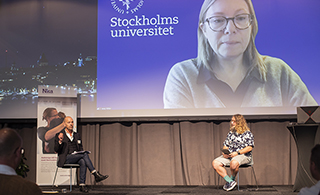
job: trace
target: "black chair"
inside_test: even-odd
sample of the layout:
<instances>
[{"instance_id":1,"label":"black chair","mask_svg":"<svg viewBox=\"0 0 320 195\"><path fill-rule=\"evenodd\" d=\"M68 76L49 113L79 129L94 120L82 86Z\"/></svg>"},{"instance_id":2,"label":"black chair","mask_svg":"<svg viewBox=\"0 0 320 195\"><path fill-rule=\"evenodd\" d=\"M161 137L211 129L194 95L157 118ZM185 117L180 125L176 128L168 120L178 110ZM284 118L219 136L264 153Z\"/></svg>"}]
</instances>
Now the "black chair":
<instances>
[{"instance_id":1,"label":"black chair","mask_svg":"<svg viewBox=\"0 0 320 195\"><path fill-rule=\"evenodd\" d=\"M240 191L239 185L240 181L239 177L240 173L240 170L244 168L251 168L252 172L253 173L256 184L256 189L255 189L257 192L258 188L259 190L256 177L253 166L254 162L253 164L253 158L250 163L242 165L239 167L239 171L237 175L237 182L238 180L237 185L238 191ZM221 176L219 174L218 176L218 187L219 185L219 181ZM226 168L230 167L229 165L224 167L226 167Z\"/></svg>"},{"instance_id":2,"label":"black chair","mask_svg":"<svg viewBox=\"0 0 320 195\"><path fill-rule=\"evenodd\" d=\"M74 168L78 168L81 166L78 164L64 164L64 165L63 167L59 167L57 166L55 173L54 179L53 182L52 187L54 187L54 185L56 178L57 172L59 168L65 168L70 169L70 193L72 190L72 169Z\"/></svg>"}]
</instances>

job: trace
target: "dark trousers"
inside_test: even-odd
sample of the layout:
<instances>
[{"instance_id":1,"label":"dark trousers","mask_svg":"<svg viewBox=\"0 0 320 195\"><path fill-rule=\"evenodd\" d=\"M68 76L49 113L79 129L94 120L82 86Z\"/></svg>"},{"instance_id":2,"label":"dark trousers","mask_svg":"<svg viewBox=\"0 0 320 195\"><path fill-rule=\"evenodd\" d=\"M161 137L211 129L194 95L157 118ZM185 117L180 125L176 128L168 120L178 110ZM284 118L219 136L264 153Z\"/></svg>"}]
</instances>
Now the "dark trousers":
<instances>
[{"instance_id":1,"label":"dark trousers","mask_svg":"<svg viewBox=\"0 0 320 195\"><path fill-rule=\"evenodd\" d=\"M79 164L80 166L80 184L85 184L86 178L86 168L88 168L91 173L92 171L96 169L94 168L92 163L87 153L83 153L85 154L71 154L67 155L66 162L64 163L69 164Z\"/></svg>"}]
</instances>

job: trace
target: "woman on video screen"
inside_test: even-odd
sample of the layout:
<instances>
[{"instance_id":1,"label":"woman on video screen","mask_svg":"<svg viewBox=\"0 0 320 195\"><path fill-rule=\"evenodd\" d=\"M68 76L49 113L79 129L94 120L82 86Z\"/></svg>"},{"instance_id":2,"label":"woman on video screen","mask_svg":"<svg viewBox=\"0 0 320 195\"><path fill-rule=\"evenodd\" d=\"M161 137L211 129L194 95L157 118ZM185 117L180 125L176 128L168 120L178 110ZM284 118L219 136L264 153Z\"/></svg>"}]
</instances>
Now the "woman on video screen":
<instances>
[{"instance_id":1,"label":"woman on video screen","mask_svg":"<svg viewBox=\"0 0 320 195\"><path fill-rule=\"evenodd\" d=\"M268 56L263 56L258 53L254 42L258 29L257 21L251 0L205 0L202 6L199 17L198 34L198 55L196 59L191 59L175 64L171 69L168 75L164 91L164 108L207 108L230 107L255 107L278 106L303 106L318 105L309 92L306 86L297 74L282 60Z\"/></svg>"}]
</instances>

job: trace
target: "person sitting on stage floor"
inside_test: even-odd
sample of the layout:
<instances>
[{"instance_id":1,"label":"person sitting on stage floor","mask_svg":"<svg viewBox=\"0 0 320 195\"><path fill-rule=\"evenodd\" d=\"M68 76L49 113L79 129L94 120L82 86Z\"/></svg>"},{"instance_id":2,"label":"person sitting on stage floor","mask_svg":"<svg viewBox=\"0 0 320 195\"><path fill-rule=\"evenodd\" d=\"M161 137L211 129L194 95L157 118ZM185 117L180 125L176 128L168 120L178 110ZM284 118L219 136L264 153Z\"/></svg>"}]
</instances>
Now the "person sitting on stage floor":
<instances>
[{"instance_id":1,"label":"person sitting on stage floor","mask_svg":"<svg viewBox=\"0 0 320 195\"><path fill-rule=\"evenodd\" d=\"M318 181L316 184L309 188L306 187L301 189L299 193L299 195L320 195L320 144L318 144L311 150L310 167L310 171L312 175L312 177Z\"/></svg>"},{"instance_id":2,"label":"person sitting on stage floor","mask_svg":"<svg viewBox=\"0 0 320 195\"><path fill-rule=\"evenodd\" d=\"M226 139L223 144L223 150L222 155L216 158L212 163L213 167L218 174L225 179L226 183L223 188L224 190L229 191L233 189L237 184L234 180L239 170L239 166L245 164L249 164L252 160L252 150L254 146L254 137L250 130L244 117L239 114L237 114L232 117L230 124L230 131L228 134ZM231 177L228 176L225 168L226 164L230 166L231 173Z\"/></svg>"},{"instance_id":3,"label":"person sitting on stage floor","mask_svg":"<svg viewBox=\"0 0 320 195\"><path fill-rule=\"evenodd\" d=\"M87 152L72 154L75 152L83 151L83 147L81 138L79 133L73 131L74 122L70 115L64 118L65 130L61 132L56 134L55 139L55 144L54 149L58 154L59 158L58 163L58 167L62 167L65 164L80 164L80 191L85 192L89 192L85 184L86 176L86 169L88 168L91 173L95 176L95 182L99 182L108 178L108 175L102 175L94 168L92 163L89 157Z\"/></svg>"},{"instance_id":4,"label":"person sitting on stage floor","mask_svg":"<svg viewBox=\"0 0 320 195\"><path fill-rule=\"evenodd\" d=\"M0 130L0 194L24 195L42 195L42 192L38 185L21 177L17 175L15 170L18 166L21 161L21 157L23 149L22 146L22 139L18 133L14 129L4 128Z\"/></svg>"}]
</instances>

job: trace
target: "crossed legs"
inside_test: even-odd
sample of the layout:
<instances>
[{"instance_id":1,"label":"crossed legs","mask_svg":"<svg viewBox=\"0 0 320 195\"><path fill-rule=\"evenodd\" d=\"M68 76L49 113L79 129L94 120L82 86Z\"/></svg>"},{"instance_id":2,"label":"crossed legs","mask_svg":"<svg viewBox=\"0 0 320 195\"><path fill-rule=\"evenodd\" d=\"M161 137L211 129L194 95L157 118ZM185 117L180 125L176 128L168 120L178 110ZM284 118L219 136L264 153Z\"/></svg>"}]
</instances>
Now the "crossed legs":
<instances>
[{"instance_id":1,"label":"crossed legs","mask_svg":"<svg viewBox=\"0 0 320 195\"><path fill-rule=\"evenodd\" d=\"M90 172L94 171L95 169L87 153L83 153L85 154L78 154L68 155L66 161L66 163L75 163L80 165L80 184L85 184L86 176L86 169L88 168Z\"/></svg>"}]
</instances>

